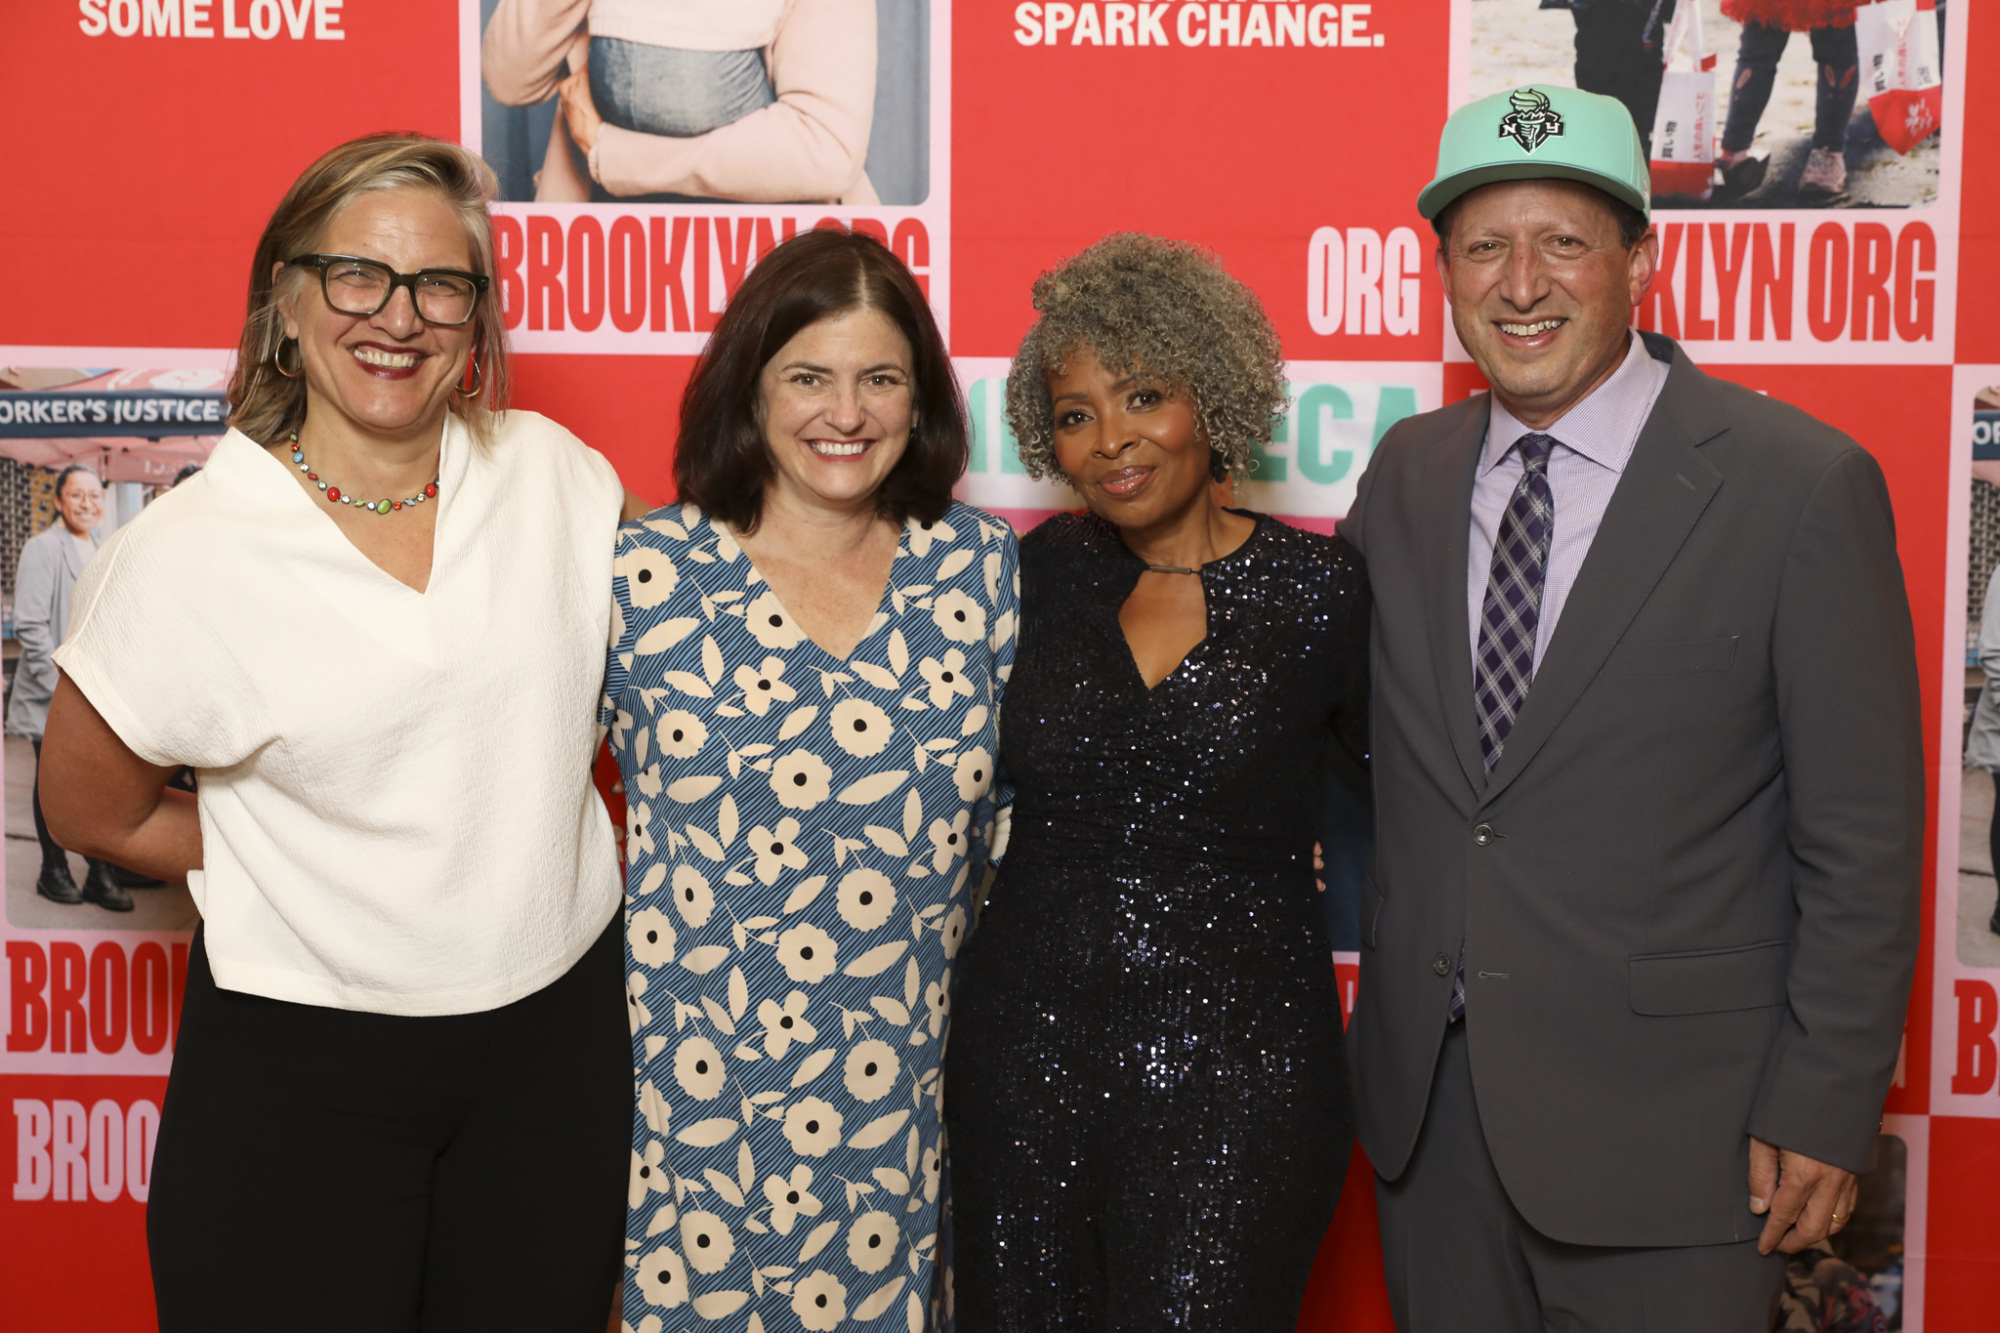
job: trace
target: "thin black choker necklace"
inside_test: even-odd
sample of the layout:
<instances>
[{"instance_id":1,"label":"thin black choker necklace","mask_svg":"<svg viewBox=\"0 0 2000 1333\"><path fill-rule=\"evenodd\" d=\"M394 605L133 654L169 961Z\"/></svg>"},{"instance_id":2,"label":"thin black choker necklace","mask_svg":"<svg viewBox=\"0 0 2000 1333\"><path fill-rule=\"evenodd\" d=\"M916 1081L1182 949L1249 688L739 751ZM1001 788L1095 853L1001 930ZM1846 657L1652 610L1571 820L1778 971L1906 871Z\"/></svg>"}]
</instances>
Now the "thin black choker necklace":
<instances>
[{"instance_id":1,"label":"thin black choker necklace","mask_svg":"<svg viewBox=\"0 0 2000 1333\"><path fill-rule=\"evenodd\" d=\"M1186 567L1154 564L1142 561L1147 571L1164 573L1198 575L1202 572L1200 567Z\"/></svg>"}]
</instances>

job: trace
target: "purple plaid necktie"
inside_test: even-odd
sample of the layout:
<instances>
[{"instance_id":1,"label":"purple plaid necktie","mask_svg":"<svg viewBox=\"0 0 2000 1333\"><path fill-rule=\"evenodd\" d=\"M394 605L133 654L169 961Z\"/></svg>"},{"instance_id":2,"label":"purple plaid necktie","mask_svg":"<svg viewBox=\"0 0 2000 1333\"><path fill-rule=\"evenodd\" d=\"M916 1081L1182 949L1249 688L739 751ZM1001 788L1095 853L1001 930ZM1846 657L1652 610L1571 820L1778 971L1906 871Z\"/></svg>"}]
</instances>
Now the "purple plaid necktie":
<instances>
[{"instance_id":1,"label":"purple plaid necktie","mask_svg":"<svg viewBox=\"0 0 2000 1333\"><path fill-rule=\"evenodd\" d=\"M1495 543L1489 579L1483 603L1475 667L1475 706L1486 775L1491 776L1527 695L1533 675L1534 651L1553 531L1554 504L1546 471L1554 440L1546 434L1529 433L1515 443L1524 471L1508 505ZM1462 946L1448 1013L1451 1021L1462 1020L1465 1009L1464 959Z\"/></svg>"}]
</instances>

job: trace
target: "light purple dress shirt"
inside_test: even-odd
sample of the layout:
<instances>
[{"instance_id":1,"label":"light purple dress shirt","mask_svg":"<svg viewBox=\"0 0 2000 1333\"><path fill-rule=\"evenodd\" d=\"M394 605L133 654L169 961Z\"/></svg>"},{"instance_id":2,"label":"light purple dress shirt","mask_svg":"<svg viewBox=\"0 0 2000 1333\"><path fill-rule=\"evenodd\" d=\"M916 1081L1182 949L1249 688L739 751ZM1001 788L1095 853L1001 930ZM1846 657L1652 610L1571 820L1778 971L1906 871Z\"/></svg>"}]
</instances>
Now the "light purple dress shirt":
<instances>
[{"instance_id":1,"label":"light purple dress shirt","mask_svg":"<svg viewBox=\"0 0 2000 1333\"><path fill-rule=\"evenodd\" d=\"M1554 508L1554 523L1532 664L1538 671L1568 595L1596 535L1613 492L1667 377L1667 366L1652 357L1637 334L1632 333L1625 359L1606 381L1544 431L1556 441L1547 467ZM1485 599L1499 527L1524 469L1514 444L1531 429L1517 420L1496 398L1491 406L1489 427L1478 465L1471 502L1467 595L1470 644L1476 663Z\"/></svg>"}]
</instances>

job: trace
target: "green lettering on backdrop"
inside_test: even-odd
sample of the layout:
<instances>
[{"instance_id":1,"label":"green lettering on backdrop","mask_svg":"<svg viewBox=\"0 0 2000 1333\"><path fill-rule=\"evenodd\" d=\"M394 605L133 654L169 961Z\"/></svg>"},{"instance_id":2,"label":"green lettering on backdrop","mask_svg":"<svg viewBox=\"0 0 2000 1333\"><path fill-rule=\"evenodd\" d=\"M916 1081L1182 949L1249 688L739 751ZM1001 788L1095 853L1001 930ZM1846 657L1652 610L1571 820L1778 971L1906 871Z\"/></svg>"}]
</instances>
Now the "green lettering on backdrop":
<instances>
[{"instance_id":1,"label":"green lettering on backdrop","mask_svg":"<svg viewBox=\"0 0 2000 1333\"><path fill-rule=\"evenodd\" d=\"M1371 438L1371 452L1393 426L1402 420L1417 414L1417 396L1414 388L1406 386L1383 386L1379 394L1375 422Z\"/></svg>"},{"instance_id":2,"label":"green lettering on backdrop","mask_svg":"<svg viewBox=\"0 0 2000 1333\"><path fill-rule=\"evenodd\" d=\"M1355 468L1355 450L1322 439L1334 429L1327 422L1355 421L1354 399L1340 385L1321 383L1306 386L1296 400L1293 412L1275 421L1271 444L1292 443L1296 420L1296 455L1302 479L1320 485L1335 485L1347 479ZM971 431L969 473L1025 476L1015 437L1005 417L1004 381L982 377L971 382L967 394ZM1379 388L1370 438L1370 453L1395 424L1418 413L1418 395L1414 386L1384 385ZM1291 459L1254 444L1250 479L1263 484L1285 484L1291 480ZM992 460L988 439L992 441L999 458Z\"/></svg>"},{"instance_id":3,"label":"green lettering on backdrop","mask_svg":"<svg viewBox=\"0 0 2000 1333\"><path fill-rule=\"evenodd\" d=\"M1261 483L1282 484L1288 479L1289 467L1287 459L1270 454L1261 444L1253 443L1250 454L1251 466L1247 479ZM1271 439L1272 444L1288 443L1290 416L1280 416L1274 423Z\"/></svg>"},{"instance_id":4,"label":"green lettering on backdrop","mask_svg":"<svg viewBox=\"0 0 2000 1333\"><path fill-rule=\"evenodd\" d=\"M1001 456L1000 469L1003 475L1026 476L1026 470L1020 459L1017 438L1011 427L1005 411L1004 382L998 382L996 390L1001 399L998 414Z\"/></svg>"},{"instance_id":5,"label":"green lettering on backdrop","mask_svg":"<svg viewBox=\"0 0 2000 1333\"><path fill-rule=\"evenodd\" d=\"M968 471L973 474L983 473L986 469L986 443L985 412L989 381L984 378L973 381L968 393L968 412L971 428Z\"/></svg>"},{"instance_id":6,"label":"green lettering on backdrop","mask_svg":"<svg viewBox=\"0 0 2000 1333\"><path fill-rule=\"evenodd\" d=\"M1019 459L1017 439L1005 417L1004 380L982 378L974 380L966 396L972 433L968 473L980 474L988 472L988 448L989 424L987 410L990 401L994 409L993 420L997 422L998 470L1003 475L1026 476L1025 469Z\"/></svg>"},{"instance_id":7,"label":"green lettering on backdrop","mask_svg":"<svg viewBox=\"0 0 2000 1333\"><path fill-rule=\"evenodd\" d=\"M1335 449L1323 454L1321 446L1322 409L1328 411L1334 421L1352 420L1354 415L1352 400L1346 392L1336 385L1318 384L1310 387L1299 397L1297 411L1299 422L1296 455L1301 471L1307 479L1322 484L1336 484L1345 478L1353 464L1353 450Z\"/></svg>"}]
</instances>

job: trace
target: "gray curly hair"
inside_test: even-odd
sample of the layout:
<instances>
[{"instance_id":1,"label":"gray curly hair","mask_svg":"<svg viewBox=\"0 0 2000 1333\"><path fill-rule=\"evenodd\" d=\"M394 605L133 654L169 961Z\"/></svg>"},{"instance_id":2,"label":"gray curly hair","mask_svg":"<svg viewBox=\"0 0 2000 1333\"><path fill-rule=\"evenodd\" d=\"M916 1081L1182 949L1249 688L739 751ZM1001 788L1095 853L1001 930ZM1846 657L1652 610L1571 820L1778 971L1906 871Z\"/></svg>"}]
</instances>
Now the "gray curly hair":
<instances>
[{"instance_id":1,"label":"gray curly hair","mask_svg":"<svg viewBox=\"0 0 2000 1333\"><path fill-rule=\"evenodd\" d=\"M1035 280L1032 304L1042 314L1024 338L1006 381L1006 416L1028 476L1062 475L1053 450L1054 424L1047 375L1064 371L1067 356L1086 349L1108 370L1151 377L1192 399L1218 474L1248 472L1253 447L1270 440L1276 419L1289 405L1279 338L1253 291L1226 273L1214 255L1196 245L1127 232L1107 237Z\"/></svg>"}]
</instances>

